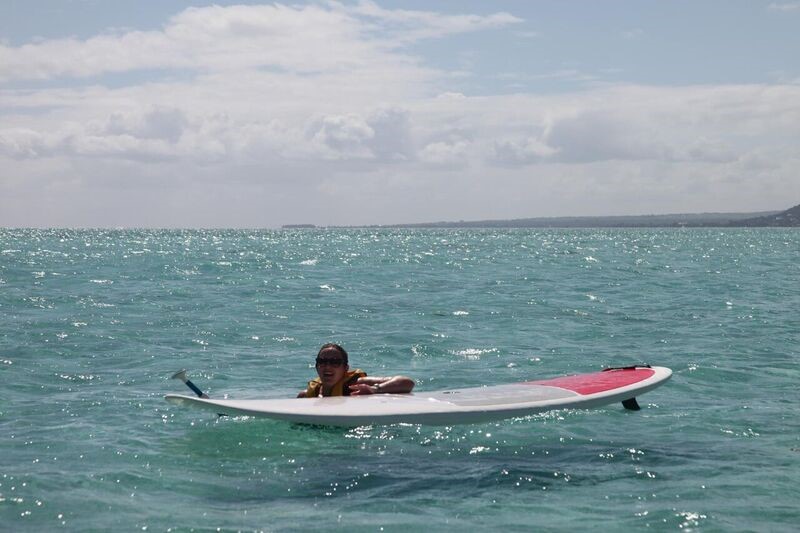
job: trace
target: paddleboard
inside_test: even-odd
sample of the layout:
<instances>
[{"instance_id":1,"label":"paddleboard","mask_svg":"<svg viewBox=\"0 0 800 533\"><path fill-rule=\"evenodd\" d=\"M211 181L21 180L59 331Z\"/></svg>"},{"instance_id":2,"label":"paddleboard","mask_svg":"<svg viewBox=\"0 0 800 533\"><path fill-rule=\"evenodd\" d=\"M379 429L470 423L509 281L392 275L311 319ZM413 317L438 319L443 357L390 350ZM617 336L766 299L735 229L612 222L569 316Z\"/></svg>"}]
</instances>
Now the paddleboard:
<instances>
[{"instance_id":1,"label":"paddleboard","mask_svg":"<svg viewBox=\"0 0 800 533\"><path fill-rule=\"evenodd\" d=\"M450 425L482 422L529 415L556 409L592 408L619 402L629 409L638 409L635 397L656 388L670 378L672 371L664 367L626 367L591 373L509 384L428 392L316 398L218 400L171 394L164 397L171 404L201 409L220 414L269 418L299 423L340 426L378 425L400 423Z\"/></svg>"}]
</instances>

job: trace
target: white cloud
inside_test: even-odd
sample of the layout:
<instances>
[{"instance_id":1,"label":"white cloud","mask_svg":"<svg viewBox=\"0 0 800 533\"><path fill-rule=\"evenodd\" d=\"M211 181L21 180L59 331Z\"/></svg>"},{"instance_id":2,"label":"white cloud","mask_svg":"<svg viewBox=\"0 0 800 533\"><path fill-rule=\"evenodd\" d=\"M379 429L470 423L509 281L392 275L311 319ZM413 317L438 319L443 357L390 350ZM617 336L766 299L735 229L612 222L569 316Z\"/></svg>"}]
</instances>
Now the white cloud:
<instances>
[{"instance_id":1,"label":"white cloud","mask_svg":"<svg viewBox=\"0 0 800 533\"><path fill-rule=\"evenodd\" d=\"M781 3L772 3L767 7L771 10L787 12L788 11L800 11L800 2L785 2Z\"/></svg>"},{"instance_id":2,"label":"white cloud","mask_svg":"<svg viewBox=\"0 0 800 533\"><path fill-rule=\"evenodd\" d=\"M77 156L92 157L106 157L111 158L118 157L150 163L172 158L175 156L174 151L165 140L157 139L143 139L126 134L121 135L103 136L86 135L65 139L63 147L65 151Z\"/></svg>"},{"instance_id":3,"label":"white cloud","mask_svg":"<svg viewBox=\"0 0 800 533\"><path fill-rule=\"evenodd\" d=\"M496 13L488 16L470 15L443 15L429 11L401 10L397 9L391 10L382 8L374 2L365 0L352 7L341 7L342 11L376 20L378 24L375 30L384 34L388 33L392 40L398 42L409 43L424 39L435 38L453 34L500 28L513 24L522 23L523 19L504 12Z\"/></svg>"},{"instance_id":4,"label":"white cloud","mask_svg":"<svg viewBox=\"0 0 800 533\"><path fill-rule=\"evenodd\" d=\"M375 132L362 118L355 115L326 116L316 124L311 133L311 141L322 145L328 149L328 157L332 158L347 157L367 157L371 155L365 145L374 137Z\"/></svg>"},{"instance_id":5,"label":"white cloud","mask_svg":"<svg viewBox=\"0 0 800 533\"><path fill-rule=\"evenodd\" d=\"M55 139L49 139L44 135L38 131L26 128L9 128L0 130L0 155L4 155L8 157L17 159L41 157L50 155L54 146L59 142Z\"/></svg>"},{"instance_id":6,"label":"white cloud","mask_svg":"<svg viewBox=\"0 0 800 533\"><path fill-rule=\"evenodd\" d=\"M180 109L156 107L143 114L133 114L113 113L109 118L105 131L113 135L129 135L141 138L161 139L174 143L178 141L188 124L185 114Z\"/></svg>"},{"instance_id":7,"label":"white cloud","mask_svg":"<svg viewBox=\"0 0 800 533\"><path fill-rule=\"evenodd\" d=\"M584 163L611 159L630 160L649 159L674 160L676 155L667 142L660 139L664 132L651 117L623 115L616 113L585 108L582 112L573 117L566 117L556 121L546 136L544 141L558 154L561 161Z\"/></svg>"},{"instance_id":8,"label":"white cloud","mask_svg":"<svg viewBox=\"0 0 800 533\"><path fill-rule=\"evenodd\" d=\"M72 38L47 41L15 47L0 44L0 80L49 79L64 76L85 77L110 73L149 69L183 69L200 72L228 72L234 70L265 68L294 73L309 74L366 68L377 65L385 69L415 61L391 51L398 47L422 39L506 26L521 20L508 14L446 16L432 12L392 10L382 9L370 1L351 7L335 4L331 7L270 5L190 8L171 18L161 31L132 31L100 35L84 40Z\"/></svg>"},{"instance_id":9,"label":"white cloud","mask_svg":"<svg viewBox=\"0 0 800 533\"><path fill-rule=\"evenodd\" d=\"M521 139L512 139L495 141L493 149L493 154L494 160L501 164L514 165L526 165L538 163L552 157L558 153L558 149L553 148L534 136Z\"/></svg>"},{"instance_id":10,"label":"white cloud","mask_svg":"<svg viewBox=\"0 0 800 533\"><path fill-rule=\"evenodd\" d=\"M468 141L461 139L455 139L457 140L433 142L428 144L421 149L419 153L419 159L425 163L437 166L445 167L460 168L468 164L468 156L470 145Z\"/></svg>"},{"instance_id":11,"label":"white cloud","mask_svg":"<svg viewBox=\"0 0 800 533\"><path fill-rule=\"evenodd\" d=\"M376 110L369 118L368 122L375 135L370 139L370 147L375 157L385 161L393 161L398 162L405 161L413 157L414 148L410 126L411 113L403 108L393 107Z\"/></svg>"},{"instance_id":12,"label":"white cloud","mask_svg":"<svg viewBox=\"0 0 800 533\"><path fill-rule=\"evenodd\" d=\"M239 110L237 104L200 94L180 98L164 92L181 93L183 85L137 88L132 99L129 90L91 89L91 100L61 89L51 97L63 103L47 113L25 113L25 95L14 96L17 112L0 131L0 153L19 159L64 155L124 157L129 149L134 160L149 155L207 162L209 158L234 163L247 160L264 164L277 159L314 161L360 159L380 164L412 164L415 160L448 165L466 157L492 164L528 165L552 162L585 164L602 160L730 161L762 145L792 145L798 133L800 88L793 86L690 87L676 88L616 87L548 97L519 95L473 98L452 95L408 100L403 106L382 106L377 98L360 105L309 103L304 110L305 95L295 104L291 97L258 105L260 84L247 89L234 82L231 87L212 85L214 95L250 103ZM32 93L30 105L44 99L42 94ZM136 105L165 99L169 104ZM325 98L320 93L308 102Z\"/></svg>"},{"instance_id":13,"label":"white cloud","mask_svg":"<svg viewBox=\"0 0 800 533\"><path fill-rule=\"evenodd\" d=\"M755 196L766 209L800 194L800 85L674 86L597 85L572 93L471 96L453 88L451 75L428 67L409 51L409 42L462 32L514 26L516 20L504 14L460 17L429 12L388 10L369 2L355 5L197 7L177 14L159 31L121 33L0 48L0 79L13 80L13 87L0 91L0 225L278 225L286 221L338 224L620 212L610 203L628 200L641 211L673 211L692 197L700 210L750 208ZM165 76L136 82L102 85L104 74L165 68ZM525 78L576 78L582 73L567 69ZM92 202L109 206L103 213L91 211ZM31 78L50 80L19 89Z\"/></svg>"},{"instance_id":14,"label":"white cloud","mask_svg":"<svg viewBox=\"0 0 800 533\"><path fill-rule=\"evenodd\" d=\"M633 29L624 30L621 34L624 39L630 40L634 40L640 38L644 35L644 31L640 28L631 28Z\"/></svg>"}]
</instances>

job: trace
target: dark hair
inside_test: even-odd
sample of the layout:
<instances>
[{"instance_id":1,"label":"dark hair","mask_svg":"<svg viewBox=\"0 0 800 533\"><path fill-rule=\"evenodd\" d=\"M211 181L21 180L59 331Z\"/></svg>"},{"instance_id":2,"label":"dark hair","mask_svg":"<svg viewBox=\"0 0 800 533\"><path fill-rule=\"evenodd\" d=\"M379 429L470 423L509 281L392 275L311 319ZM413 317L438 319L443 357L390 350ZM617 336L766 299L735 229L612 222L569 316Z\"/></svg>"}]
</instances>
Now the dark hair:
<instances>
[{"instance_id":1,"label":"dark hair","mask_svg":"<svg viewBox=\"0 0 800 533\"><path fill-rule=\"evenodd\" d=\"M339 352L343 359L344 364L348 365L348 354L344 348L337 344L333 343L327 343L321 347L317 355L318 359L324 352L333 351Z\"/></svg>"}]
</instances>

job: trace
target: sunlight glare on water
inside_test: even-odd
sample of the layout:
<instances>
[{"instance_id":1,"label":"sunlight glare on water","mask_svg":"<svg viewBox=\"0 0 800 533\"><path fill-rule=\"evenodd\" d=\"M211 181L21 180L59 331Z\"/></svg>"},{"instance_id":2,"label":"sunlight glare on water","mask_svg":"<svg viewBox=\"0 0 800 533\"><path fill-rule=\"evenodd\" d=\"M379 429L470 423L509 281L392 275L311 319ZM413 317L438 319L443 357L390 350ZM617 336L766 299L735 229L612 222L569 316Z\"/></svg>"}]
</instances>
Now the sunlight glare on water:
<instances>
[{"instance_id":1,"label":"sunlight glare on water","mask_svg":"<svg viewBox=\"0 0 800 533\"><path fill-rule=\"evenodd\" d=\"M792 530L798 519L800 446L797 396L800 319L800 236L793 230L374 230L242 231L0 230L0 380L0 529L12 531L71 530L301 530L323 521L334 529L405 530L416 525L433 531L480 527L515 529ZM407 374L415 378L420 391L510 383L638 363L671 367L675 373L668 384L638 399L643 409L633 414L616 405L589 411L566 410L484 424L445 427L406 425L326 428L238 417L220 418L166 404L163 394L187 391L169 376L182 367L211 397L278 398L294 396L314 374L313 358L320 345L333 340L346 346L353 364L373 375Z\"/></svg>"}]
</instances>

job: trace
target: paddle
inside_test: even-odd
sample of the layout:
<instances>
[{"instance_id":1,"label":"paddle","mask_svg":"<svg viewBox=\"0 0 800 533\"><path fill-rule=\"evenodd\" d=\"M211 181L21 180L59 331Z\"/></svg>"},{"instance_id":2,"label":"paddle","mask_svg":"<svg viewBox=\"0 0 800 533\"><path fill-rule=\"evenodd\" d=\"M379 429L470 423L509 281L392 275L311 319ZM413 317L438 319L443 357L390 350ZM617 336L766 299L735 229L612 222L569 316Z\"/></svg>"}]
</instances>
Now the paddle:
<instances>
[{"instance_id":1,"label":"paddle","mask_svg":"<svg viewBox=\"0 0 800 533\"><path fill-rule=\"evenodd\" d=\"M210 397L204 393L190 380L186 376L187 371L184 369L177 372L173 375L171 379L179 379L185 383L198 397L206 399L210 399ZM217 413L218 417L228 416L221 413Z\"/></svg>"},{"instance_id":2,"label":"paddle","mask_svg":"<svg viewBox=\"0 0 800 533\"><path fill-rule=\"evenodd\" d=\"M179 379L187 385L198 397L202 398L209 399L209 396L204 393L190 380L186 376L187 371L184 369L177 372L172 376L172 379Z\"/></svg>"}]
</instances>

